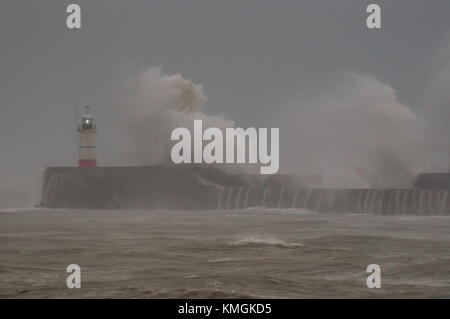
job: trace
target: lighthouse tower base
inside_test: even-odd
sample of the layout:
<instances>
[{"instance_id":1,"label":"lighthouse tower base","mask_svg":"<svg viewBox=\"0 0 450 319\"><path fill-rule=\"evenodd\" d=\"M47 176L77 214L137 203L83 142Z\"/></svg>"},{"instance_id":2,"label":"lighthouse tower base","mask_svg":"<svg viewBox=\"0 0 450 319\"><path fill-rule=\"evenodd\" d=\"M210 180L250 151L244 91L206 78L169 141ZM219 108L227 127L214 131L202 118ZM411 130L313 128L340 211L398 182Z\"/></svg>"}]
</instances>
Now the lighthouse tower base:
<instances>
[{"instance_id":1,"label":"lighthouse tower base","mask_svg":"<svg viewBox=\"0 0 450 319\"><path fill-rule=\"evenodd\" d=\"M82 160L80 159L78 163L78 167L96 167L97 165L97 164L96 160Z\"/></svg>"}]
</instances>

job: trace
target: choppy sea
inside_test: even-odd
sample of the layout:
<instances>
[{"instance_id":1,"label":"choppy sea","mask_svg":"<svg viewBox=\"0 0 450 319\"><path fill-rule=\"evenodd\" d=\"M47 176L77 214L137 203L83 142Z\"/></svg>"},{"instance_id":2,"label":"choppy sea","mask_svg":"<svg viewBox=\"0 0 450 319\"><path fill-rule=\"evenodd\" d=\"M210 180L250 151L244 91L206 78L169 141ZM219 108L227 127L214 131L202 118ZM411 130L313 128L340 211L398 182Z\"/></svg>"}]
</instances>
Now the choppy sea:
<instances>
[{"instance_id":1,"label":"choppy sea","mask_svg":"<svg viewBox=\"0 0 450 319\"><path fill-rule=\"evenodd\" d=\"M278 210L252 208L243 210L223 211L71 210L29 209L12 209L0 210L0 298L316 298L450 298L450 217L386 216L343 214L325 214L302 210ZM68 289L66 285L66 266L77 263L81 269L81 289ZM366 284L368 264L378 264L381 269L381 288L369 289Z\"/></svg>"}]
</instances>

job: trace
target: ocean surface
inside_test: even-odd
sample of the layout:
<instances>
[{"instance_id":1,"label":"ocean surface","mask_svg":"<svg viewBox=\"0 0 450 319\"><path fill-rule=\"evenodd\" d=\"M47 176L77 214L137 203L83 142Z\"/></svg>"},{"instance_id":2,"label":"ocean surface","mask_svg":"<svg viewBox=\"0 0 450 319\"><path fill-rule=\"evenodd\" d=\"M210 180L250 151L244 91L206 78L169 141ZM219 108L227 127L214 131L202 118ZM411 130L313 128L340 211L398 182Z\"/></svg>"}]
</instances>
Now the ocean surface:
<instances>
[{"instance_id":1,"label":"ocean surface","mask_svg":"<svg viewBox=\"0 0 450 319\"><path fill-rule=\"evenodd\" d=\"M386 216L343 214L322 214L304 210L276 210L253 208L244 210L227 211L63 210L35 209L14 209L0 210L0 298L266 298L450 298L450 217ZM68 289L66 285L66 266L77 263L81 268L81 289ZM381 289L369 289L366 285L366 266L377 263L381 268Z\"/></svg>"}]
</instances>

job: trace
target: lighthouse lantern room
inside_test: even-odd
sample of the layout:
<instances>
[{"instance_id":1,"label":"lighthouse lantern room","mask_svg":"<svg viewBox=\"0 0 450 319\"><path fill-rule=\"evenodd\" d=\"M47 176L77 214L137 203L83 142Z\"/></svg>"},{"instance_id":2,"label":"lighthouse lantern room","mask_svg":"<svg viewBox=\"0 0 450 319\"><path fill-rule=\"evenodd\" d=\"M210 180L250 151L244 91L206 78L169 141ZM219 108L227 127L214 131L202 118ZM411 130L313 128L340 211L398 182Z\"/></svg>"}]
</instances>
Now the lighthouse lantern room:
<instances>
[{"instance_id":1,"label":"lighthouse lantern room","mask_svg":"<svg viewBox=\"0 0 450 319\"><path fill-rule=\"evenodd\" d=\"M87 106L85 106L85 112L82 116L77 119L77 130L79 133L79 158L78 167L96 167L96 132L97 130L94 116L90 112L90 108Z\"/></svg>"}]
</instances>

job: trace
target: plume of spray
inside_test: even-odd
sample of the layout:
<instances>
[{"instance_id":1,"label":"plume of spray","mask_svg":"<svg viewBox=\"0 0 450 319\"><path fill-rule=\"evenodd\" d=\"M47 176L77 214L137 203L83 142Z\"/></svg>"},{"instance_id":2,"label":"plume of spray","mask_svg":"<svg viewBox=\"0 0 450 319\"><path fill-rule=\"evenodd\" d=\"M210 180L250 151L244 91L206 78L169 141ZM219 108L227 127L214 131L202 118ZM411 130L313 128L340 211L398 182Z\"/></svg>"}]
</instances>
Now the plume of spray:
<instances>
[{"instance_id":1,"label":"plume of spray","mask_svg":"<svg viewBox=\"0 0 450 319\"><path fill-rule=\"evenodd\" d=\"M282 132L281 145L281 166L295 172L324 174L326 187L410 187L420 166L421 140L418 135L420 126L417 117L405 106L398 102L395 91L388 85L382 83L373 77L359 74L345 74L332 79L325 85L319 86L312 94L295 99L289 111L281 119L285 128Z\"/></svg>"},{"instance_id":2,"label":"plume of spray","mask_svg":"<svg viewBox=\"0 0 450 319\"><path fill-rule=\"evenodd\" d=\"M226 119L222 116L213 116L207 115L201 111L207 102L207 98L204 93L203 86L195 84L189 80L184 78L179 74L171 75L163 75L160 68L154 67L135 75L129 80L127 92L123 99L121 109L122 117L126 123L127 130L130 134L134 145L128 152L130 158L138 165L148 165L167 164L171 163L170 156L171 147L173 143L170 139L172 130L177 127L186 127L192 131L194 120L199 119L203 121L203 128L216 127L223 130L227 127L234 127L234 122Z\"/></svg>"},{"instance_id":3,"label":"plume of spray","mask_svg":"<svg viewBox=\"0 0 450 319\"><path fill-rule=\"evenodd\" d=\"M296 98L290 106L274 109L274 113L267 116L270 120L269 127L280 127L280 173L316 173L325 175L325 186L334 187L409 187L420 167L421 141L418 134L420 125L414 113L398 101L395 91L389 86L370 76L355 74L346 74L335 78L308 95ZM223 130L228 127L234 127L234 122L220 116L210 116L201 111L207 102L202 86L195 84L179 75L162 75L160 68L151 68L133 76L129 82L129 89L122 103L122 112L134 144L130 153L136 164L142 165L169 164L172 142L170 138L172 130L177 127L185 127L192 130L194 119L202 119L204 127L217 127Z\"/></svg>"}]
</instances>

